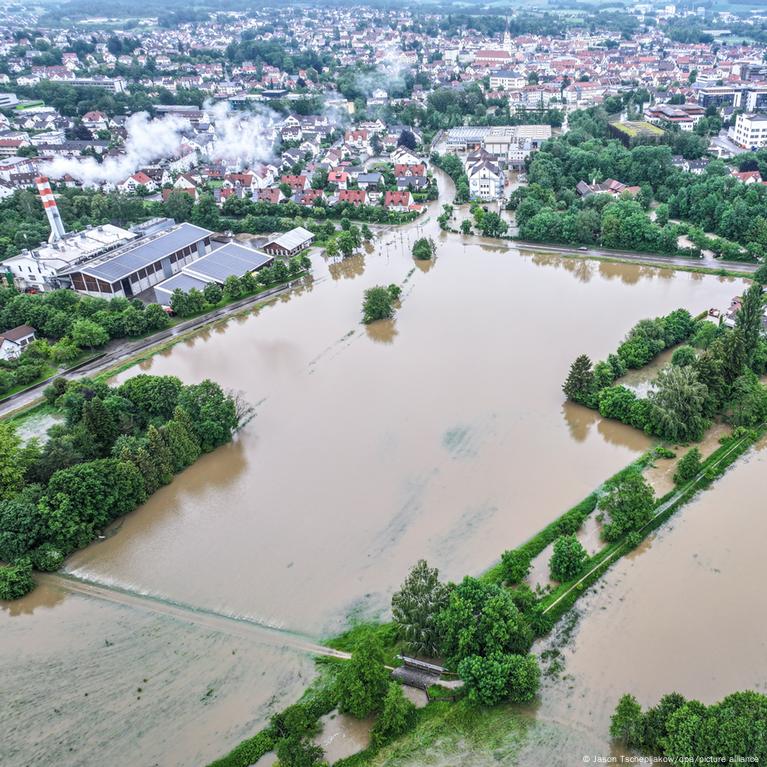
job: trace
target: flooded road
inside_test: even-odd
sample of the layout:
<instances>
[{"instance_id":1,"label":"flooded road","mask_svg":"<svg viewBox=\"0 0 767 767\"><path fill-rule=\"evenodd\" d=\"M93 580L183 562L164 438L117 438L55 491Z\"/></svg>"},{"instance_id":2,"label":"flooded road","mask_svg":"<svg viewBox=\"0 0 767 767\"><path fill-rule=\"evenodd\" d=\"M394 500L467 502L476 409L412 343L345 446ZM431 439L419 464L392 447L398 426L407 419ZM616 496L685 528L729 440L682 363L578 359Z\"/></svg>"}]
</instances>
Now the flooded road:
<instances>
[{"instance_id":1,"label":"flooded road","mask_svg":"<svg viewBox=\"0 0 767 767\"><path fill-rule=\"evenodd\" d=\"M120 376L121 380L140 372L176 375L189 383L208 377L243 393L256 407L256 416L231 444L207 455L111 530L108 538L71 557L66 571L99 583L316 637L336 633L352 618L386 613L391 594L417 559L424 556L450 579L485 570L505 549L520 543L650 446L646 436L564 401L560 386L575 355L585 351L597 360L613 350L635 321L683 306L694 312L725 304L743 288L739 280L514 251L503 243L439 233L432 221L387 232L366 254L332 263L314 254L314 281L264 307L200 333ZM0 612L0 662L13 670L2 692L12 700L10 731L0 763L39 763L39 754L53 755L60 766L86 764L95 752L112 765L205 763L255 731L275 708L295 699L313 671L307 656L131 605L113 604L47 587ZM369 286L394 282L404 285L401 305L393 322L360 326L362 293ZM415 264L409 254L414 240L425 233L435 237L439 255L433 263Z\"/></svg>"}]
</instances>

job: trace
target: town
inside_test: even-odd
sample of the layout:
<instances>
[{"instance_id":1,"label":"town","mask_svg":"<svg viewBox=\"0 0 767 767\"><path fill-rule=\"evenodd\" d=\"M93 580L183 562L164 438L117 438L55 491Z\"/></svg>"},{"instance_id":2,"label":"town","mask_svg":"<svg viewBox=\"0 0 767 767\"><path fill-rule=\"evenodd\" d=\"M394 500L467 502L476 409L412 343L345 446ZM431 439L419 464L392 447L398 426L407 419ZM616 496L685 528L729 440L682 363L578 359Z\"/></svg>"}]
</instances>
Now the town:
<instances>
[{"instance_id":1,"label":"town","mask_svg":"<svg viewBox=\"0 0 767 767\"><path fill-rule=\"evenodd\" d=\"M0 655L5 670L1 764L336 767L734 761L767 760L764 634L753 608L767 565L754 547L767 532L762 511L767 417L767 7L738 0L620 2L552 0L474 6L454 1L211 3L6 0L0 4Z\"/></svg>"}]
</instances>

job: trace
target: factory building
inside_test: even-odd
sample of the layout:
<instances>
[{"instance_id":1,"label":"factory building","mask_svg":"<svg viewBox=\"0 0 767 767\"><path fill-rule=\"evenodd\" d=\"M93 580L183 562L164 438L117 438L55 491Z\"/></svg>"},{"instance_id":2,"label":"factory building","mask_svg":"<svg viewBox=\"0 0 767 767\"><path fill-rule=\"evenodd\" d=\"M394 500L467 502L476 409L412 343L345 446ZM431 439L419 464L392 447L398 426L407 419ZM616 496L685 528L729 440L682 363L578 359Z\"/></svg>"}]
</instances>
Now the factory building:
<instances>
[{"instance_id":1,"label":"factory building","mask_svg":"<svg viewBox=\"0 0 767 767\"><path fill-rule=\"evenodd\" d=\"M118 296L132 298L177 273L185 266L205 255L210 249L212 231L188 223L184 223L138 239L114 252L76 265L65 271L61 276L68 279L75 290L88 295L107 298Z\"/></svg>"},{"instance_id":2,"label":"factory building","mask_svg":"<svg viewBox=\"0 0 767 767\"><path fill-rule=\"evenodd\" d=\"M156 285L154 289L155 299L160 304L169 305L173 292L178 289L185 293L193 289L202 291L208 284L213 283L223 286L228 276L242 277L248 272L256 272L273 261L272 257L254 249L231 242L213 250L208 254L183 267L179 273Z\"/></svg>"}]
</instances>

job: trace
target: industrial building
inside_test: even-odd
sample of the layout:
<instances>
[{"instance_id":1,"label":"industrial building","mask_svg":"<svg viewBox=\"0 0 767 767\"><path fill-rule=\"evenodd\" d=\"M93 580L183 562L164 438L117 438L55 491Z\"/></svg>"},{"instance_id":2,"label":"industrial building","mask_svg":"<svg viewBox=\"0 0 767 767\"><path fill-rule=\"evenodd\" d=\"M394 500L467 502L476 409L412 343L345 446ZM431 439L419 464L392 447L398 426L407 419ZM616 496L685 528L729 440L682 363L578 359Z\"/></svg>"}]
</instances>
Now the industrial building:
<instances>
[{"instance_id":1,"label":"industrial building","mask_svg":"<svg viewBox=\"0 0 767 767\"><path fill-rule=\"evenodd\" d=\"M296 227L264 245L264 251L275 256L289 257L297 254L311 245L314 238L314 234L308 230L302 227Z\"/></svg>"},{"instance_id":2,"label":"industrial building","mask_svg":"<svg viewBox=\"0 0 767 767\"><path fill-rule=\"evenodd\" d=\"M259 251L236 243L231 242L213 250L208 254L183 267L179 273L156 285L154 289L155 299L160 304L169 305L173 292L178 289L185 293L193 289L202 290L209 284L213 283L223 286L229 276L241 277L247 273L258 271L272 262L274 258Z\"/></svg>"},{"instance_id":3,"label":"industrial building","mask_svg":"<svg viewBox=\"0 0 767 767\"><path fill-rule=\"evenodd\" d=\"M132 298L177 273L185 266L206 254L210 248L212 232L189 223L183 223L142 238L116 251L74 266L64 272L61 276L70 280L72 288L84 294L100 297L111 298L116 296Z\"/></svg>"},{"instance_id":4,"label":"industrial building","mask_svg":"<svg viewBox=\"0 0 767 767\"><path fill-rule=\"evenodd\" d=\"M127 230L111 225L91 227L77 233L66 233L48 178L39 176L36 181L51 230L49 243L4 260L2 267L17 286L23 289L31 288L42 291L70 287L81 293L104 298L121 297L132 298L177 273L185 266L206 254L210 250L212 231L187 223L177 225L168 218L153 219Z\"/></svg>"}]
</instances>

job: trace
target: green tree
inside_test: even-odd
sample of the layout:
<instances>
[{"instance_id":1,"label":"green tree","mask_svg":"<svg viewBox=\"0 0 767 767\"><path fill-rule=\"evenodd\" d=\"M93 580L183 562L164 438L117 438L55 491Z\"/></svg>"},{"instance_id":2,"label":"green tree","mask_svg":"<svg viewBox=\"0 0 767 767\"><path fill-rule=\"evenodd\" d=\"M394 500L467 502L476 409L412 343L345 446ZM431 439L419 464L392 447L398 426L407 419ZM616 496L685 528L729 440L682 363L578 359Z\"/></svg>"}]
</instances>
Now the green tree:
<instances>
[{"instance_id":1,"label":"green tree","mask_svg":"<svg viewBox=\"0 0 767 767\"><path fill-rule=\"evenodd\" d=\"M223 294L221 287L217 284L213 282L207 284L203 290L203 293L205 300L208 304L215 305L221 301Z\"/></svg>"},{"instance_id":2,"label":"green tree","mask_svg":"<svg viewBox=\"0 0 767 767\"><path fill-rule=\"evenodd\" d=\"M242 294L242 288L240 278L235 275L229 275L225 280L223 292L225 297L230 301L239 298Z\"/></svg>"},{"instance_id":3,"label":"green tree","mask_svg":"<svg viewBox=\"0 0 767 767\"><path fill-rule=\"evenodd\" d=\"M109 454L119 433L119 429L116 419L106 408L100 397L94 397L85 403L83 409L82 423L88 434L94 457L105 457Z\"/></svg>"},{"instance_id":4,"label":"green tree","mask_svg":"<svg viewBox=\"0 0 767 767\"><path fill-rule=\"evenodd\" d=\"M459 677L463 680L470 701L483 705L494 705L502 701L527 702L531 701L537 693L540 681L540 670L535 656L495 653L486 657L474 655L464 658L458 666Z\"/></svg>"},{"instance_id":5,"label":"green tree","mask_svg":"<svg viewBox=\"0 0 767 767\"><path fill-rule=\"evenodd\" d=\"M159 432L161 436L169 457L169 464L174 474L178 473L193 463L199 456L201 451L200 446L190 422L188 414L181 408L176 408L175 416L160 428Z\"/></svg>"},{"instance_id":6,"label":"green tree","mask_svg":"<svg viewBox=\"0 0 767 767\"><path fill-rule=\"evenodd\" d=\"M611 487L602 497L599 502L599 509L609 516L609 521L604 525L603 534L605 540L612 541L617 540L626 533L637 530L649 521L652 515L654 504L654 496L652 488L639 471L632 471Z\"/></svg>"},{"instance_id":7,"label":"green tree","mask_svg":"<svg viewBox=\"0 0 767 767\"><path fill-rule=\"evenodd\" d=\"M633 747L640 747L643 742L643 716L641 707L634 696L627 694L622 696L611 718L610 731L611 737L621 742L625 745Z\"/></svg>"},{"instance_id":8,"label":"green tree","mask_svg":"<svg viewBox=\"0 0 767 767\"><path fill-rule=\"evenodd\" d=\"M461 223L461 227L460 227L462 235L470 235L472 232L472 225L470 219L464 219Z\"/></svg>"},{"instance_id":9,"label":"green tree","mask_svg":"<svg viewBox=\"0 0 767 767\"><path fill-rule=\"evenodd\" d=\"M754 273L753 276L754 281L763 286L767 283L767 263L762 263L757 269Z\"/></svg>"},{"instance_id":10,"label":"green tree","mask_svg":"<svg viewBox=\"0 0 767 767\"><path fill-rule=\"evenodd\" d=\"M0 499L8 498L22 487L26 469L24 452L21 447L21 440L17 433L14 425L6 421L0 421Z\"/></svg>"},{"instance_id":11,"label":"green tree","mask_svg":"<svg viewBox=\"0 0 767 767\"><path fill-rule=\"evenodd\" d=\"M676 349L673 354L671 361L672 365L679 367L684 367L693 364L697 359L697 355L692 346L684 345Z\"/></svg>"},{"instance_id":12,"label":"green tree","mask_svg":"<svg viewBox=\"0 0 767 767\"><path fill-rule=\"evenodd\" d=\"M145 423L155 419L163 422L172 418L183 387L180 379L174 376L159 376L144 374L139 374L130 378L118 387L117 394L131 402L142 416Z\"/></svg>"},{"instance_id":13,"label":"green tree","mask_svg":"<svg viewBox=\"0 0 767 767\"><path fill-rule=\"evenodd\" d=\"M745 292L740 310L736 313L736 332L742 333L746 357L746 364L750 365L757 347L758 340L763 326L764 309L763 288L759 283L753 285Z\"/></svg>"},{"instance_id":14,"label":"green tree","mask_svg":"<svg viewBox=\"0 0 767 767\"><path fill-rule=\"evenodd\" d=\"M278 760L278 764L282 767L320 767L324 764L323 760L324 752L322 748L314 743L308 735L291 735L278 741L275 750Z\"/></svg>"},{"instance_id":15,"label":"green tree","mask_svg":"<svg viewBox=\"0 0 767 767\"><path fill-rule=\"evenodd\" d=\"M484 212L480 222L478 222L478 228L482 235L488 237L501 237L506 234L509 225L502 219L498 213L492 211Z\"/></svg>"},{"instance_id":16,"label":"green tree","mask_svg":"<svg viewBox=\"0 0 767 767\"><path fill-rule=\"evenodd\" d=\"M377 320L388 319L392 317L394 312L393 305L393 300L390 293L386 287L380 286L376 286L365 291L363 305L363 323L368 324Z\"/></svg>"},{"instance_id":17,"label":"green tree","mask_svg":"<svg viewBox=\"0 0 767 767\"><path fill-rule=\"evenodd\" d=\"M549 568L552 579L562 582L570 580L580 573L587 558L587 552L575 535L565 535L559 537L555 542Z\"/></svg>"},{"instance_id":18,"label":"green tree","mask_svg":"<svg viewBox=\"0 0 767 767\"><path fill-rule=\"evenodd\" d=\"M361 719L381 709L389 684L389 675L385 667L383 650L380 641L373 634L367 634L360 641L352 654L351 660L344 664L338 676L337 694L340 711Z\"/></svg>"},{"instance_id":19,"label":"green tree","mask_svg":"<svg viewBox=\"0 0 767 767\"><path fill-rule=\"evenodd\" d=\"M71 336L72 340L78 347L91 349L106 344L109 339L107 331L100 325L88 319L78 319L73 322L71 330Z\"/></svg>"},{"instance_id":20,"label":"green tree","mask_svg":"<svg viewBox=\"0 0 767 767\"><path fill-rule=\"evenodd\" d=\"M371 740L374 745L380 746L396 738L409 730L413 723L416 711L415 705L405 697L399 684L390 681L383 703L381 712L374 725L371 732Z\"/></svg>"},{"instance_id":21,"label":"green tree","mask_svg":"<svg viewBox=\"0 0 767 767\"><path fill-rule=\"evenodd\" d=\"M30 561L21 561L16 563L4 566L0 566L0 600L9 600L18 599L24 596L35 588L35 584L32 574L32 566Z\"/></svg>"},{"instance_id":22,"label":"green tree","mask_svg":"<svg viewBox=\"0 0 767 767\"><path fill-rule=\"evenodd\" d=\"M133 464L107 458L82 463L56 472L51 478L41 502L41 510L51 534L53 543L68 551L85 546L95 537L96 532L114 519L132 510L145 499L144 484L139 471Z\"/></svg>"},{"instance_id":23,"label":"green tree","mask_svg":"<svg viewBox=\"0 0 767 767\"><path fill-rule=\"evenodd\" d=\"M183 387L178 397L178 405L188 416L192 432L196 437L202 451L207 452L231 440L232 433L238 425L238 418L235 403L231 396L226 395L218 384L206 378L199 384Z\"/></svg>"},{"instance_id":24,"label":"green tree","mask_svg":"<svg viewBox=\"0 0 767 767\"><path fill-rule=\"evenodd\" d=\"M658 705L647 710L644 715L643 728L643 743L644 747L655 753L662 753L668 734L668 723L671 716L686 703L685 698L677 693L670 693L662 697Z\"/></svg>"},{"instance_id":25,"label":"green tree","mask_svg":"<svg viewBox=\"0 0 767 767\"><path fill-rule=\"evenodd\" d=\"M679 460L674 477L674 482L678 485L682 485L696 477L702 471L701 454L698 448L692 448Z\"/></svg>"},{"instance_id":26,"label":"green tree","mask_svg":"<svg viewBox=\"0 0 767 767\"><path fill-rule=\"evenodd\" d=\"M519 549L508 550L503 552L501 558L501 563L505 580L509 583L517 584L524 580L527 576L531 568L530 556L525 552Z\"/></svg>"},{"instance_id":27,"label":"green tree","mask_svg":"<svg viewBox=\"0 0 767 767\"><path fill-rule=\"evenodd\" d=\"M576 402L585 403L589 402L593 394L593 378L592 363L590 359L587 355L583 354L578 356L572 364L567 378L563 386L563 390L568 399Z\"/></svg>"},{"instance_id":28,"label":"green tree","mask_svg":"<svg viewBox=\"0 0 767 767\"><path fill-rule=\"evenodd\" d=\"M412 253L413 257L417 260L430 260L436 253L436 246L432 238L420 238L413 244Z\"/></svg>"},{"instance_id":29,"label":"green tree","mask_svg":"<svg viewBox=\"0 0 767 767\"><path fill-rule=\"evenodd\" d=\"M655 434L669 441L678 442L698 441L709 424L705 416L708 391L707 386L701 382L694 366L687 367L672 367L660 372L655 383L655 389L647 396L651 406L650 416L651 426Z\"/></svg>"},{"instance_id":30,"label":"green tree","mask_svg":"<svg viewBox=\"0 0 767 767\"><path fill-rule=\"evenodd\" d=\"M0 561L13 562L26 554L45 540L47 532L44 519L37 505L39 491L34 488L27 488L26 490L10 498L0 500Z\"/></svg>"},{"instance_id":31,"label":"green tree","mask_svg":"<svg viewBox=\"0 0 767 767\"><path fill-rule=\"evenodd\" d=\"M486 657L494 653L527 653L533 638L531 629L514 603L510 593L496 584L488 583L466 576L464 580L451 591L447 607L441 612L438 621L442 636L442 653L451 668L457 668L463 658L473 655Z\"/></svg>"},{"instance_id":32,"label":"green tree","mask_svg":"<svg viewBox=\"0 0 767 767\"><path fill-rule=\"evenodd\" d=\"M430 568L425 560L419 560L411 570L401 588L392 596L392 609L393 619L400 635L410 652L431 657L437 656L439 651L439 632L437 624L437 616L446 607L449 593L448 587L439 581L439 571L435 568Z\"/></svg>"}]
</instances>

